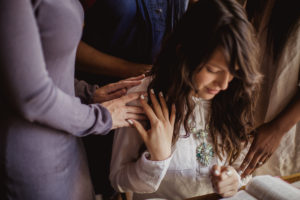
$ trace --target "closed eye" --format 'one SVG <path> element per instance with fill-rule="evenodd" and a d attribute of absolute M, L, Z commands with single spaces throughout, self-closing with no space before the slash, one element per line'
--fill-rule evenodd
<path fill-rule="evenodd" d="M 206 65 L 206 67 L 207 71 L 213 73 L 217 73 L 221 71 L 219 68 Z"/>

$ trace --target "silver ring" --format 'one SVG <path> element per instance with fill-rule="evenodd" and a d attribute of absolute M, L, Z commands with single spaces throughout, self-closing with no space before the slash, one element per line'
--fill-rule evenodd
<path fill-rule="evenodd" d="M 263 162 L 258 162 L 259 167 L 260 166 L 263 165 Z"/>

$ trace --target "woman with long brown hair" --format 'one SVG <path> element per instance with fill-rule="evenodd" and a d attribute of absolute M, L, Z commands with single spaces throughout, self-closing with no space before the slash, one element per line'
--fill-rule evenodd
<path fill-rule="evenodd" d="M 110 177 L 113 187 L 120 192 L 130 191 L 134 192 L 134 199 L 160 198 L 175 199 L 182 199 L 211 192 L 214 190 L 223 196 L 232 196 L 240 186 L 240 178 L 234 167 L 238 167 L 242 154 L 242 150 L 247 146 L 253 126 L 253 110 L 261 77 L 256 68 L 256 45 L 253 35 L 253 30 L 241 6 L 233 0 L 199 0 L 188 11 L 176 27 L 165 43 L 152 70 L 152 75 L 144 80 L 142 84 L 130 91 L 147 91 L 151 100 L 153 109 L 146 103 L 146 96 L 141 96 L 141 103 L 150 121 L 148 132 L 138 121 L 130 121 L 135 128 L 122 128 L 116 133 L 114 143 Z M 156 100 L 155 92 L 159 92 L 160 103 Z"/>

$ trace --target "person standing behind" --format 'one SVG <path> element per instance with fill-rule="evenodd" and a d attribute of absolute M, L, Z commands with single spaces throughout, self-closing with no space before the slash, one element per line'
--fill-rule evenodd
<path fill-rule="evenodd" d="M 0 1 L 0 96 L 0 199 L 21 200 L 94 200 L 94 195 L 87 164 L 85 152 L 80 137 L 92 134 L 106 134 L 113 128 L 129 126 L 127 119 L 134 118 L 141 119 L 142 109 L 125 105 L 130 101 L 138 98 L 139 94 L 128 95 L 121 98 L 99 104 L 86 105 L 81 103 L 80 99 L 74 96 L 74 72 L 76 49 L 81 37 L 83 22 L 83 12 L 80 3 L 76 0 L 63 1 L 33 0 L 12 0 L 8 1 Z"/>
<path fill-rule="evenodd" d="M 181 17 L 188 7 L 189 0 L 113 0 L 97 0 L 91 7 L 86 10 L 84 30 L 82 40 L 79 45 L 77 53 L 76 67 L 77 71 L 76 74 L 79 79 L 83 79 L 89 83 L 102 85 L 116 81 L 122 78 L 139 75 L 150 70 L 156 56 L 160 50 L 160 47 L 164 37 L 173 27 Z M 108 179 L 110 158 L 113 137 L 112 133 L 105 136 L 90 136 L 83 139 L 86 147 L 93 181 L 95 186 L 96 193 L 101 193 L 105 199 L 110 196 L 113 192 Z"/>
<path fill-rule="evenodd" d="M 248 0 L 246 8 L 250 19 L 253 23 L 257 31 L 257 35 L 260 45 L 260 69 L 264 76 L 264 80 L 258 104 L 256 116 L 258 129 L 255 130 L 254 140 L 248 153 L 240 168 L 244 172 L 243 175 L 251 174 L 255 171 L 255 175 L 267 174 L 279 176 L 289 175 L 300 171 L 300 92 L 299 86 L 300 74 L 300 15 L 298 2 L 293 0 L 269 0 L 265 1 L 255 0 Z"/>
<path fill-rule="evenodd" d="M 123 78 L 139 75 L 149 70 L 160 48 L 163 38 L 166 33 L 170 31 L 180 18 L 187 8 L 189 0 L 172 0 L 168 1 L 162 0 L 155 1 L 135 0 L 118 0 L 114 1 L 102 0 L 97 0 L 86 12 L 84 30 L 82 40 L 79 46 L 77 54 L 77 69 L 90 72 L 88 75 L 96 74 L 96 82 L 101 78 L 107 78 L 109 82 L 113 81 L 112 77 Z M 86 80 L 92 80 L 89 76 Z"/>

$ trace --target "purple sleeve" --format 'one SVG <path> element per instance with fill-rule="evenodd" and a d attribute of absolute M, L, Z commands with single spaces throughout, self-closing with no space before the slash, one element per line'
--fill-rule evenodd
<path fill-rule="evenodd" d="M 42 35 L 40 35 L 31 0 L 9 0 L 5 1 L 0 1 L 0 74 L 0 90 L 3 101 L 8 103 L 16 113 L 30 122 L 39 123 L 57 130 L 61 130 L 77 136 L 82 136 L 90 134 L 105 134 L 111 129 L 112 123 L 110 114 L 105 108 L 98 104 L 85 105 L 80 102 L 79 98 L 74 97 L 66 93 L 57 87 L 49 74 L 47 65 L 43 54 L 43 50 L 41 42 Z"/>
<path fill-rule="evenodd" d="M 80 98 L 81 102 L 85 104 L 89 104 L 93 103 L 93 96 L 94 92 L 100 87 L 97 85 L 92 85 L 82 80 L 79 80 L 75 79 L 75 93 L 76 97 Z"/>

